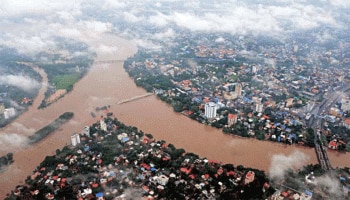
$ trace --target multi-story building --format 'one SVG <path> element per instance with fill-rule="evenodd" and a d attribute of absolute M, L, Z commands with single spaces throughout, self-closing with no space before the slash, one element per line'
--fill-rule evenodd
<path fill-rule="evenodd" d="M 82 130 L 82 135 L 84 135 L 88 137 L 90 137 L 90 127 L 89 126 L 85 126 Z"/>
<path fill-rule="evenodd" d="M 4 113 L 2 114 L 4 114 L 4 118 L 7 119 L 8 119 L 15 116 L 16 115 L 16 111 L 15 108 L 6 108 L 8 109 L 4 109 Z"/>
<path fill-rule="evenodd" d="M 238 97 L 242 96 L 242 84 L 241 83 L 237 83 L 235 87 L 235 92 L 237 96 Z"/>
<path fill-rule="evenodd" d="M 217 117 L 216 116 L 217 106 L 214 102 L 209 102 L 205 104 L 205 116 L 210 119 L 213 118 Z"/>
<path fill-rule="evenodd" d="M 345 98 L 341 100 L 341 110 L 345 112 L 345 111 L 349 111 L 350 109 L 350 99 L 347 98 L 346 100 Z"/>
<path fill-rule="evenodd" d="M 80 135 L 76 133 L 75 132 L 72 136 L 71 134 L 71 142 L 72 146 L 75 146 L 80 143 Z"/>
<path fill-rule="evenodd" d="M 256 103 L 255 110 L 257 112 L 262 113 L 263 111 L 263 104 L 261 103 Z"/>
<path fill-rule="evenodd" d="M 0 103 L 0 114 L 3 114 L 5 110 L 5 107 L 3 103 Z"/>
<path fill-rule="evenodd" d="M 107 124 L 103 121 L 105 120 L 100 120 L 100 124 L 101 130 L 106 131 L 107 131 Z"/>

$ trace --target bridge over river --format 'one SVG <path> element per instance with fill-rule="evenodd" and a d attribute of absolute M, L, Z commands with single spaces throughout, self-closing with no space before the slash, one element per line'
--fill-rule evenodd
<path fill-rule="evenodd" d="M 146 94 L 135 96 L 131 98 L 122 100 L 117 102 L 117 106 L 118 105 L 126 103 L 140 99 L 153 95 L 153 93 L 146 93 Z"/>

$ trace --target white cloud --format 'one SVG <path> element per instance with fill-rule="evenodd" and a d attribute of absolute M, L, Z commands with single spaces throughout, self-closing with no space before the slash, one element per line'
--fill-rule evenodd
<path fill-rule="evenodd" d="M 130 23 L 135 23 L 143 20 L 144 19 L 143 17 L 139 17 L 130 12 L 126 11 L 124 13 L 123 11 L 123 16 L 126 21 Z"/>
<path fill-rule="evenodd" d="M 42 15 L 51 14 L 57 11 L 66 10 L 72 12 L 72 10 L 76 9 L 80 10 L 80 2 L 76 1 L 66 0 L 55 1 L 37 0 L 33 1 L 27 0 L 2 0 L 0 7 L 0 16 L 5 16 L 7 17 L 29 15 Z"/>
<path fill-rule="evenodd" d="M 31 77 L 27 77 L 19 75 L 4 75 L 0 76 L 0 84 L 7 85 L 9 85 L 17 87 L 25 91 L 29 92 L 39 88 L 41 85 L 40 83 L 35 80 L 30 78 Z"/>
<path fill-rule="evenodd" d="M 153 41 L 142 39 L 134 39 L 133 42 L 139 47 L 146 49 L 158 51 L 162 49 L 162 46 L 159 45 L 152 42 Z"/>
<path fill-rule="evenodd" d="M 269 172 L 269 175 L 271 179 L 276 180 L 283 180 L 286 172 L 291 169 L 294 170 L 299 168 L 305 165 L 309 159 L 309 156 L 299 151 L 295 151 L 288 155 L 279 154 L 272 156 L 271 161 Z"/>
<path fill-rule="evenodd" d="M 342 25 L 339 19 L 338 9 L 350 6 L 349 0 L 325 0 L 318 5 L 312 4 L 305 0 L 291 0 L 262 2 L 253 0 L 245 1 L 227 1 L 218 3 L 212 2 L 191 1 L 190 4 L 186 1 L 141 1 L 121 1 L 105 0 L 100 2 L 76 0 L 49 1 L 43 0 L 4 0 L 0 6 L 0 24 L 3 28 L 3 35 L 0 39 L 0 44 L 16 48 L 22 53 L 28 53 L 32 55 L 38 52 L 56 48 L 56 43 L 53 38 L 57 36 L 72 38 L 86 42 L 90 39 L 100 38 L 103 33 L 115 31 L 112 23 L 126 22 L 125 29 L 118 30 L 120 36 L 137 40 L 139 46 L 159 49 L 158 45 L 144 38 L 161 39 L 175 38 L 177 26 L 193 31 L 210 32 L 222 32 L 243 35 L 247 34 L 276 36 L 280 38 L 290 31 L 316 28 L 323 25 L 338 28 Z M 159 32 L 151 35 L 136 31 L 138 25 L 155 28 L 161 28 L 163 32 Z M 167 29 L 169 25 L 174 27 Z"/>
<path fill-rule="evenodd" d="M 127 3 L 125 2 L 118 1 L 112 0 L 106 0 L 103 4 L 102 8 L 106 10 L 113 9 L 122 9 L 126 7 L 127 7 Z"/>
<path fill-rule="evenodd" d="M 17 122 L 13 122 L 12 124 L 11 122 L 11 127 L 13 127 L 16 131 L 18 133 L 28 135 L 32 135 L 35 131 L 35 129 L 29 128 L 25 126 L 24 125 Z"/>
<path fill-rule="evenodd" d="M 215 42 L 218 43 L 224 43 L 225 42 L 225 38 L 221 37 L 217 37 L 219 38 L 215 39 Z"/>
<path fill-rule="evenodd" d="M 157 15 L 153 15 L 149 17 L 148 22 L 159 27 L 162 27 L 168 25 L 169 21 L 171 20 L 171 16 L 165 15 L 159 12 L 157 12 Z"/>
<path fill-rule="evenodd" d="M 93 20 L 89 21 L 86 21 L 82 22 L 81 27 L 86 29 L 86 31 L 90 31 L 98 33 L 103 33 L 111 31 L 112 27 L 112 24 L 107 22 L 108 23 L 104 22 Z"/>
<path fill-rule="evenodd" d="M 4 151 L 7 150 L 9 149 L 7 148 L 19 147 L 23 147 L 27 145 L 29 140 L 28 139 L 26 136 L 18 134 L 11 133 L 5 134 L 7 133 L 3 133 L 1 134 L 0 135 L 0 150 Z"/>
<path fill-rule="evenodd" d="M 326 192 L 332 196 L 336 199 L 341 198 L 341 195 L 342 187 L 341 187 L 339 179 L 336 178 L 336 175 L 332 175 L 326 174 L 319 177 L 318 176 L 315 180 L 315 184 L 319 187 L 323 189 L 322 190 Z"/>
<path fill-rule="evenodd" d="M 168 29 L 164 32 L 157 33 L 153 35 L 154 38 L 158 40 L 165 40 L 170 38 L 174 38 L 176 35 L 175 31 L 172 29 L 170 28 Z"/>
<path fill-rule="evenodd" d="M 33 55 L 40 52 L 55 48 L 56 47 L 56 43 L 54 41 L 43 34 L 41 35 L 30 35 L 23 32 L 19 34 L 17 33 L 8 34 L 6 38 L 0 38 L 0 42 L 4 45 L 17 49 L 20 53 L 24 53 L 26 54 Z"/>
<path fill-rule="evenodd" d="M 329 0 L 330 4 L 334 6 L 345 8 L 349 8 L 350 6 L 350 1 L 348 0 Z"/>

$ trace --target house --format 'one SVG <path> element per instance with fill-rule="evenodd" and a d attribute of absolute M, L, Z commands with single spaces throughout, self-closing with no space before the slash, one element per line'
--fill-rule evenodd
<path fill-rule="evenodd" d="M 338 149 L 338 145 L 336 140 L 333 140 L 329 142 L 328 147 L 328 148 L 332 149 L 336 150 L 334 149 Z"/>
<path fill-rule="evenodd" d="M 245 174 L 245 178 L 244 183 L 247 184 L 248 184 L 254 181 L 255 177 L 255 173 L 252 171 L 248 171 L 246 175 Z"/>
<path fill-rule="evenodd" d="M 229 113 L 228 116 L 228 126 L 232 126 L 233 124 L 237 123 L 237 116 L 238 115 L 234 114 Z"/>

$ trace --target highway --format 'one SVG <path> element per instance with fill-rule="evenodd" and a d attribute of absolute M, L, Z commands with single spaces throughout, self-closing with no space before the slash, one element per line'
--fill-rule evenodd
<path fill-rule="evenodd" d="M 322 113 L 329 110 L 332 106 L 333 105 L 341 99 L 343 93 L 349 91 L 350 89 L 350 85 L 346 85 L 346 86 L 342 88 L 339 90 L 335 91 L 328 95 L 329 98 L 325 98 L 321 104 L 317 106 L 316 105 L 312 111 L 312 114 L 314 114 L 314 118 L 310 121 L 309 125 L 314 131 L 314 138 L 315 148 L 319 163 L 321 166 L 323 170 L 328 171 L 332 169 L 331 163 L 328 156 L 327 151 L 327 143 L 326 146 L 322 143 L 322 134 L 320 130 L 322 130 L 322 118 L 319 117 L 321 113 Z"/>

